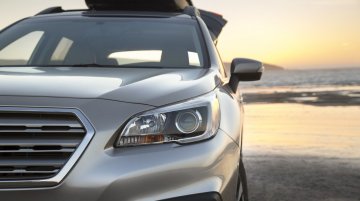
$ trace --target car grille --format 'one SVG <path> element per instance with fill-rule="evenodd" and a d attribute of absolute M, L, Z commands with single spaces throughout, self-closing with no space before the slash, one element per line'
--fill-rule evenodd
<path fill-rule="evenodd" d="M 5 111 L 0 110 L 0 181 L 10 181 L 42 180 L 55 177 L 72 157 L 80 145 L 87 134 L 87 130 L 75 113 L 68 112 L 50 112 L 42 110 L 9 111 L 8 109 Z"/>

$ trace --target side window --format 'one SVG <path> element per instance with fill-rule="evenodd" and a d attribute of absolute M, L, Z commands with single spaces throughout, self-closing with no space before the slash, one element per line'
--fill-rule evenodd
<path fill-rule="evenodd" d="M 35 31 L 27 34 L 19 38 L 11 43 L 5 47 L 0 51 L 0 60 L 2 65 L 14 65 L 12 64 L 21 65 L 27 65 L 37 46 L 44 34 L 44 32 L 42 31 Z"/>
<path fill-rule="evenodd" d="M 74 42 L 74 41 L 71 40 L 65 37 L 63 37 L 59 42 L 53 53 L 51 57 L 51 63 L 54 64 L 56 63 L 61 64 L 63 63 L 66 57 Z"/>

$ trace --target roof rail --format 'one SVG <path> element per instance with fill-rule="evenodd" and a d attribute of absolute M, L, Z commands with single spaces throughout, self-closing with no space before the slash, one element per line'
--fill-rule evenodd
<path fill-rule="evenodd" d="M 200 16 L 200 12 L 196 7 L 190 6 L 188 6 L 184 8 L 183 13 L 187 15 L 189 15 L 195 17 L 200 17 L 201 15 Z"/>
<path fill-rule="evenodd" d="M 36 14 L 36 16 L 41 15 L 47 14 L 60 13 L 65 11 L 61 8 L 63 7 L 51 7 L 49 8 L 48 8 Z"/>
<path fill-rule="evenodd" d="M 36 14 L 36 16 L 41 15 L 50 14 L 66 12 L 66 11 L 62 9 L 63 8 L 59 6 L 57 7 L 51 7 L 44 10 Z M 183 13 L 191 16 L 196 17 L 200 16 L 200 13 L 198 9 L 192 6 L 188 6 L 184 8 Z"/>

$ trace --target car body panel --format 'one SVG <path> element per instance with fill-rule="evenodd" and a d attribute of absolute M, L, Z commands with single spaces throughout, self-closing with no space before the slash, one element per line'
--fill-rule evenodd
<path fill-rule="evenodd" d="M 243 109 L 242 104 L 237 98 L 233 96 L 227 91 L 223 89 L 219 89 L 217 95 L 219 99 L 219 102 L 221 102 L 220 106 L 221 116 L 222 119 L 220 125 L 220 129 L 221 129 L 226 133 L 240 146 L 241 146 L 241 139 L 243 127 L 244 117 L 244 113 Z"/>
<path fill-rule="evenodd" d="M 118 101 L 140 103 L 150 105 L 159 106 L 195 97 L 212 91 L 220 82 L 217 73 L 210 69 L 173 69 L 115 68 L 71 68 L 65 67 L 61 68 L 49 67 L 45 68 L 37 67 L 10 67 L 8 68 L 0 68 L 0 94 L 10 96 L 58 97 L 71 98 L 93 98 L 108 99 Z M 135 91 L 137 93 L 130 93 Z"/>
<path fill-rule="evenodd" d="M 119 133 L 119 129 L 123 126 L 127 119 L 137 113 L 154 108 L 149 106 L 106 100 L 32 97 L 22 98 L 1 96 L 0 105 L 7 105 L 27 107 L 76 108 L 83 112 L 88 119 L 92 123 L 96 133 L 81 158 L 61 184 L 57 187 L 29 189 L 0 189 L 0 195 L 3 200 L 26 200 L 30 197 L 35 200 L 39 201 L 51 199 L 55 201 L 103 200 L 113 200 L 115 195 L 119 195 L 121 200 L 158 200 L 202 192 L 215 192 L 234 191 L 228 183 L 233 182 L 233 178 L 237 178 L 237 174 L 233 168 L 239 159 L 240 150 L 238 145 L 226 134 L 222 130 L 218 131 L 214 138 L 206 141 L 189 145 L 180 145 L 173 143 L 161 145 L 122 148 L 117 149 L 112 146 Z M 143 187 L 140 194 L 138 188 L 139 184 Z"/>

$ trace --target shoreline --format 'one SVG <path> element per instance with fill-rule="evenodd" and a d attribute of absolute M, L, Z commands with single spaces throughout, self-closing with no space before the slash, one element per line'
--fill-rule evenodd
<path fill-rule="evenodd" d="M 346 86 L 335 86 L 329 87 L 303 88 L 281 87 L 269 88 L 247 88 L 243 89 L 243 93 L 244 99 L 247 104 L 253 104 L 276 103 L 294 103 L 311 105 L 318 106 L 360 106 L 360 86 Z"/>

